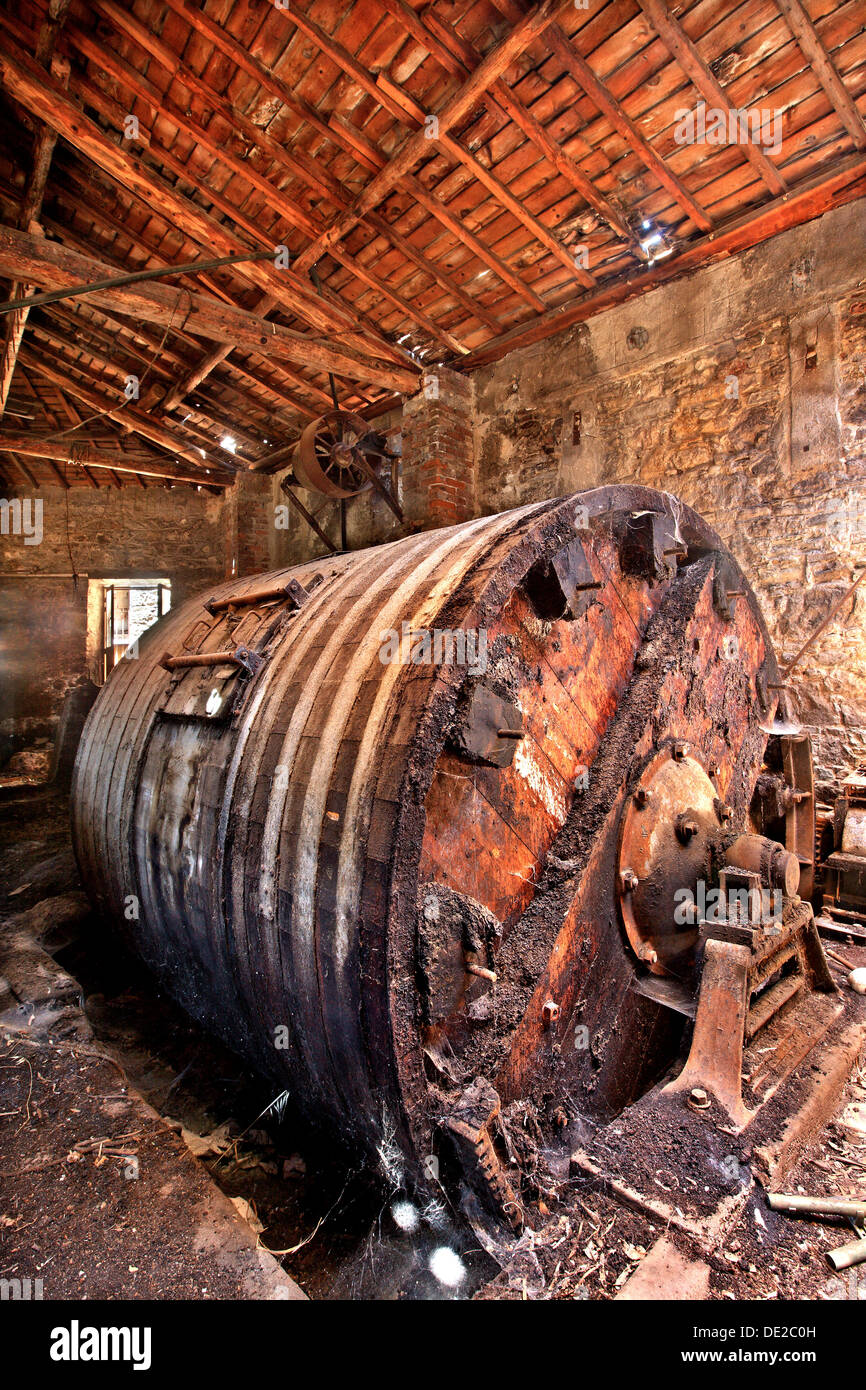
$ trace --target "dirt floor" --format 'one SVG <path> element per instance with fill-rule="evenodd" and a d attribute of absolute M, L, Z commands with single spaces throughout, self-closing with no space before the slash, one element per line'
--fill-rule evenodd
<path fill-rule="evenodd" d="M 752 1172 L 751 1154 L 715 1124 L 698 1133 L 683 1126 L 680 1111 L 653 1115 L 643 1166 L 622 1163 L 648 1118 L 632 1110 L 601 1132 L 569 1125 L 559 1148 L 539 1154 L 537 1195 L 527 1212 L 532 1228 L 510 1241 L 453 1221 L 440 1209 L 421 1210 L 366 1176 L 358 1161 L 317 1141 L 239 1060 L 205 1035 L 159 991 L 147 971 L 95 922 L 77 884 L 63 799 L 31 788 L 5 792 L 0 815 L 0 1278 L 42 1278 L 46 1298 L 288 1298 L 349 1298 L 612 1299 L 653 1296 L 762 1300 L 866 1298 L 866 1278 L 832 1275 L 825 1253 L 854 1236 L 846 1222 L 794 1219 L 772 1212 Z M 866 1196 L 866 1073 L 853 1074 L 830 1122 L 784 1179 L 785 1190 Z M 624 1177 L 641 1189 L 640 1210 L 613 1193 L 608 1180 Z M 722 1200 L 726 1218 L 712 1230 L 695 1228 Z M 579 1154 L 591 1154 L 596 1177 L 580 1165 Z M 856 964 L 866 954 L 838 946 Z"/>

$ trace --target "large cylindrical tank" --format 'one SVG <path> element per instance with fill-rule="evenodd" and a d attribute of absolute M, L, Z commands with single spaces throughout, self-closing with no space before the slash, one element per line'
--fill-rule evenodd
<path fill-rule="evenodd" d="M 504 1105 L 531 1103 L 541 1119 L 554 1108 L 609 1114 L 645 1090 L 676 1049 L 684 1019 L 635 983 L 676 974 L 691 946 L 667 921 L 654 936 L 652 882 L 625 912 L 620 842 L 629 787 L 667 746 L 684 771 L 656 782 L 693 799 L 699 826 L 675 867 L 685 882 L 702 873 L 701 828 L 718 800 L 731 833 L 744 828 L 775 699 L 776 665 L 756 601 L 730 554 L 702 519 L 670 496 L 635 487 L 608 487 L 218 586 L 166 616 L 115 669 L 88 717 L 77 760 L 73 791 L 74 840 L 84 882 L 105 914 L 123 928 L 168 990 L 319 1124 L 371 1151 L 423 1160 L 455 1105 L 480 1083 Z"/>

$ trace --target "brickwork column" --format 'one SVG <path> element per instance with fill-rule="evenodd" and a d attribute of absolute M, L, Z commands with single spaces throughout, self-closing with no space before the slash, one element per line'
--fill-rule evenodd
<path fill-rule="evenodd" d="M 402 479 L 404 508 L 407 521 L 417 529 L 432 529 L 470 519 L 474 514 L 475 461 L 474 456 L 474 387 L 471 379 L 448 369 L 440 367 L 425 374 L 421 392 L 404 403 L 402 439 Z"/>
<path fill-rule="evenodd" d="M 237 474 L 233 485 L 225 490 L 224 517 L 226 548 L 226 578 L 242 577 L 264 572 L 272 568 L 271 551 L 274 529 L 274 512 L 272 498 L 272 480 L 268 475 L 244 471 Z"/>

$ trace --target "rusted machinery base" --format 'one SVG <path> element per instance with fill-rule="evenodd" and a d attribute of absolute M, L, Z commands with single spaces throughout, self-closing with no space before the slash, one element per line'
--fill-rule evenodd
<path fill-rule="evenodd" d="M 687 1096 L 691 1104 L 708 1105 L 715 1098 L 736 1129 L 743 1129 L 844 1012 L 823 953 L 810 906 L 796 899 L 780 920 L 762 915 L 747 923 L 730 920 L 700 926 L 704 944 L 701 980 L 689 1057 L 681 1073 L 664 1088 L 668 1093 Z"/>
<path fill-rule="evenodd" d="M 638 1212 L 665 1231 L 617 1296 L 622 1299 L 701 1299 L 707 1297 L 709 1270 L 707 1262 L 739 1219 L 758 1182 L 763 1188 L 778 1188 L 837 1108 L 846 1084 L 866 1049 L 866 1008 L 857 996 L 848 996 L 837 1007 L 837 1021 L 742 1130 L 732 1131 L 718 1106 L 696 1111 L 686 1100 L 661 1084 L 610 1125 L 598 1131 L 595 1142 L 571 1155 L 570 1176 L 581 1187 L 604 1192 L 626 1208 Z M 657 1153 L 651 1136 L 640 1155 L 640 1172 L 631 1171 L 636 1157 L 633 1145 L 624 1142 L 632 1128 L 646 1135 L 670 1133 L 672 1121 L 677 1127 L 678 1147 L 684 1152 L 705 1154 L 707 1186 L 718 1188 L 718 1153 L 730 1149 L 727 1161 L 739 1165 L 737 1182 L 700 1211 L 689 1209 L 681 1188 L 669 1199 L 649 1180 L 653 1170 L 666 1171 L 671 1162 L 670 1148 L 660 1139 Z M 690 1170 L 700 1187 L 700 1173 Z M 629 1125 L 623 1136 L 623 1120 Z"/>

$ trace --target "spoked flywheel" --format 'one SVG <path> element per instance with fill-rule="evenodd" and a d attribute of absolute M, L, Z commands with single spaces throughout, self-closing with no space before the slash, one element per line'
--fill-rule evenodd
<path fill-rule="evenodd" d="M 331 498 L 348 498 L 363 492 L 371 486 L 370 469 L 377 469 L 385 453 L 385 441 L 359 414 L 339 409 L 332 409 L 308 425 L 301 435 L 292 465 L 296 480 L 303 487 Z"/>

